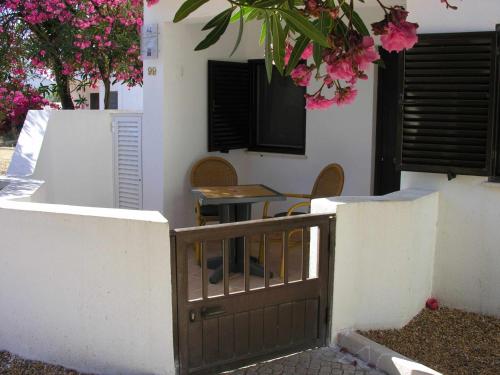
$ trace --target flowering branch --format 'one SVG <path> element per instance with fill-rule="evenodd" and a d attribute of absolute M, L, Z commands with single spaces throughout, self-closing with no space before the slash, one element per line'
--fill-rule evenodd
<path fill-rule="evenodd" d="M 375 41 L 362 19 L 355 10 L 354 0 L 309 0 L 295 1 L 273 0 L 228 0 L 230 7 L 213 18 L 203 29 L 209 31 L 207 36 L 196 48 L 197 50 L 207 48 L 218 41 L 227 28 L 230 22 L 240 20 L 240 34 L 242 31 L 243 21 L 260 20 L 263 25 L 266 66 L 270 79 L 273 65 L 283 74 L 289 75 L 298 86 L 309 86 L 314 73 L 315 79 L 320 81 L 320 89 L 313 93 L 306 95 L 306 107 L 310 109 L 325 109 L 333 105 L 342 106 L 353 102 L 357 96 L 356 81 L 367 79 L 366 71 L 370 65 L 381 59 L 375 45 Z M 403 6 L 386 6 L 382 0 L 374 0 L 386 14 L 382 20 L 371 25 L 372 34 L 380 37 L 381 47 L 390 52 L 400 52 L 413 47 L 418 40 L 417 34 L 418 24 L 407 21 L 408 13 Z M 180 22 L 209 0 L 186 0 L 176 13 L 174 22 Z M 449 9 L 457 9 L 447 0 L 440 0 Z M 151 5 L 159 0 L 149 0 Z"/>

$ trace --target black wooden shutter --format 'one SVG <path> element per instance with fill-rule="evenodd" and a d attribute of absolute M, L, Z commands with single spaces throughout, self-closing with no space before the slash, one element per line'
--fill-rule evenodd
<path fill-rule="evenodd" d="M 118 92 L 116 91 L 111 91 L 110 94 L 109 109 L 118 109 Z"/>
<path fill-rule="evenodd" d="M 240 63 L 216 61 L 208 61 L 209 76 L 208 83 L 209 88 L 208 101 L 208 151 L 219 151 L 226 152 L 232 149 L 248 148 L 249 132 L 249 107 L 250 93 L 249 69 L 247 63 Z"/>
<path fill-rule="evenodd" d="M 400 166 L 402 170 L 457 174 L 486 175 L 490 172 L 491 152 L 491 134 L 494 123 L 494 114 L 496 51 L 495 32 L 434 34 L 420 35 L 418 45 L 405 53 L 404 61 L 403 90 L 400 118 L 400 133 L 401 151 Z"/>

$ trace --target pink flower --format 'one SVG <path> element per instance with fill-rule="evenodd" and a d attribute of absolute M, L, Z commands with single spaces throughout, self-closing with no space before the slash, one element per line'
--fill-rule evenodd
<path fill-rule="evenodd" d="M 312 73 L 312 69 L 308 67 L 304 64 L 300 64 L 291 72 L 290 76 L 294 81 L 296 85 L 305 87 L 309 84 L 311 77 Z"/>
<path fill-rule="evenodd" d="M 329 108 L 335 103 L 334 98 L 330 99 L 327 99 L 323 96 L 319 94 L 315 94 L 317 95 L 306 95 L 306 109 L 312 110 L 319 109 L 327 109 Z"/>
<path fill-rule="evenodd" d="M 362 40 L 360 47 L 360 51 L 355 55 L 354 60 L 357 65 L 359 70 L 363 71 L 368 68 L 371 63 L 380 59 L 380 55 L 376 50 L 374 46 L 374 41 L 372 37 L 365 36 Z"/>
<path fill-rule="evenodd" d="M 346 105 L 351 104 L 355 101 L 358 91 L 352 87 L 348 86 L 349 87 L 339 89 L 336 93 L 335 97 L 333 99 L 335 103 L 339 106 L 343 106 Z"/>
<path fill-rule="evenodd" d="M 327 63 L 326 69 L 328 73 L 333 80 L 343 80 L 350 81 L 356 77 L 356 73 L 353 68 L 353 64 L 351 60 L 347 58 L 343 58 L 332 63 Z"/>
<path fill-rule="evenodd" d="M 412 23 L 406 21 L 402 21 L 398 24 L 391 22 L 389 22 L 386 29 L 387 32 L 381 36 L 381 41 L 383 48 L 390 52 L 394 51 L 399 52 L 405 49 L 412 48 L 418 40 L 417 32 L 418 24 Z"/>
<path fill-rule="evenodd" d="M 306 60 L 310 58 L 312 56 L 313 52 L 313 44 L 311 43 L 309 43 L 303 52 L 301 56 L 301 59 Z"/>

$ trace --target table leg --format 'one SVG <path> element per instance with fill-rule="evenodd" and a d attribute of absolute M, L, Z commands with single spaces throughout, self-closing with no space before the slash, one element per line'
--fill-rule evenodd
<path fill-rule="evenodd" d="M 223 223 L 251 220 L 251 204 L 249 203 L 232 205 L 228 204 L 219 206 L 221 221 Z M 244 253 L 245 239 L 241 237 L 233 239 L 229 239 L 230 257 L 230 262 L 229 271 L 232 273 L 244 273 Z M 207 267 L 215 270 L 209 278 L 210 283 L 215 284 L 223 279 L 223 261 L 221 256 L 208 259 L 207 263 Z M 250 267 L 250 274 L 255 276 L 264 277 L 264 268 L 255 257 L 251 257 Z M 272 272 L 269 277 L 273 277 Z"/>

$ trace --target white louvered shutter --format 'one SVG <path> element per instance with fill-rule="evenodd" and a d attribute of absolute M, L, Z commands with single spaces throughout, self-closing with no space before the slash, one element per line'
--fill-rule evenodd
<path fill-rule="evenodd" d="M 112 126 L 113 130 L 114 166 L 115 174 L 115 207 L 127 209 L 142 209 L 142 154 L 141 139 L 142 117 L 139 115 L 120 115 L 113 117 L 113 122 Z"/>

